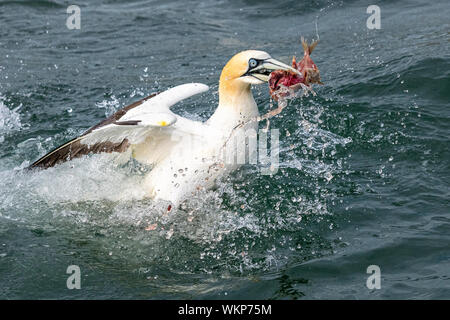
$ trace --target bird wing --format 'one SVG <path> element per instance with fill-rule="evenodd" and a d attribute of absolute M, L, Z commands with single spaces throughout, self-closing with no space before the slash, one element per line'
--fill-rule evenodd
<path fill-rule="evenodd" d="M 132 145 L 138 145 L 152 137 L 158 140 L 165 140 L 160 137 L 170 136 L 171 129 L 179 117 L 169 110 L 171 106 L 191 96 L 204 92 L 208 90 L 208 86 L 198 83 L 190 83 L 177 86 L 158 94 L 153 94 L 123 108 L 77 137 L 56 148 L 30 165 L 28 169 L 37 168 L 48 168 L 60 163 L 74 159 L 90 153 L 99 153 L 124 152 Z"/>

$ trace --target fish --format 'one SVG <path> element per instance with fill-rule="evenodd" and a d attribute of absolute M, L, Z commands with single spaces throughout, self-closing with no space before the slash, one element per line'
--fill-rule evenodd
<path fill-rule="evenodd" d="M 302 36 L 301 41 L 304 53 L 302 60 L 298 63 L 295 56 L 293 56 L 291 66 L 300 72 L 300 75 L 288 70 L 278 70 L 271 72 L 269 80 L 269 91 L 271 96 L 276 100 L 283 96 L 287 96 L 288 92 L 279 89 L 285 88 L 289 88 L 295 91 L 305 87 L 311 88 L 311 84 L 319 84 L 323 85 L 320 75 L 320 72 L 317 66 L 311 58 L 311 54 L 317 45 L 319 40 L 314 40 L 309 44 Z"/>

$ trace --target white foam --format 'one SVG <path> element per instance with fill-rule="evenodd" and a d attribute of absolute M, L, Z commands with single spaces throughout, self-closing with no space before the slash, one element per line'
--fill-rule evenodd
<path fill-rule="evenodd" d="M 7 134 L 14 131 L 20 130 L 21 126 L 20 116 L 18 111 L 22 105 L 20 105 L 12 110 L 8 108 L 5 104 L 5 99 L 0 93 L 0 144 L 4 139 L 3 135 Z"/>
<path fill-rule="evenodd" d="M 104 100 L 100 102 L 96 103 L 97 107 L 102 108 L 100 109 L 105 109 L 105 116 L 108 117 L 115 113 L 118 109 L 119 109 L 120 105 L 119 101 L 113 94 L 110 99 L 111 100 Z"/>

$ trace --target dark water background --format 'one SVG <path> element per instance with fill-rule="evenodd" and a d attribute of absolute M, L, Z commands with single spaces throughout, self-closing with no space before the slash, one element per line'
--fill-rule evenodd
<path fill-rule="evenodd" d="M 450 147 L 450 76 L 449 23 L 450 5 L 448 1 L 291 1 L 74 1 L 0 1 L 0 299 L 33 298 L 153 298 L 370 299 L 450 299 Z M 194 119 L 208 119 L 217 104 L 217 82 L 222 67 L 235 52 L 250 48 L 263 50 L 288 63 L 293 54 L 301 55 L 299 36 L 316 37 L 316 18 L 321 42 L 312 56 L 321 71 L 325 86 L 316 89 L 317 95 L 293 100 L 283 114 L 270 122 L 272 127 L 280 129 L 281 169 L 275 177 L 261 176 L 257 167 L 245 166 L 214 190 L 190 201 L 188 206 L 163 216 L 165 206 L 145 199 L 136 185 L 146 169 L 133 162 L 117 167 L 110 155 L 85 159 L 37 173 L 24 173 L 21 169 L 56 146 L 84 131 L 110 113 L 148 94 L 176 84 L 195 81 L 211 85 L 211 90 L 176 107 L 177 112 Z M 372 3 L 381 6 L 381 30 L 366 29 L 366 7 Z M 73 264 L 81 266 L 82 290 L 66 289 L 66 268 Z M 66 29 L 67 5 L 76 4 L 81 7 L 81 30 Z M 368 265 L 379 265 L 382 275 L 381 290 L 369 290 L 366 286 Z M 266 85 L 253 89 L 261 112 L 269 110 L 270 104 Z M 148 224 L 157 222 L 158 230 L 144 231 Z"/>

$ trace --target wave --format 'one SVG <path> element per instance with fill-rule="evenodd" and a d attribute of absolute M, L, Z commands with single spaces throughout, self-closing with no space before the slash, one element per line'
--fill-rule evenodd
<path fill-rule="evenodd" d="M 351 95 L 357 97 L 369 96 L 374 97 L 408 93 L 415 94 L 432 99 L 439 100 L 448 101 L 450 97 L 450 92 L 448 89 L 450 86 L 450 60 L 443 58 L 426 58 L 412 63 L 411 56 L 400 57 L 386 62 L 386 64 L 373 67 L 365 68 L 359 72 L 364 75 L 364 79 L 360 79 L 357 75 L 353 78 L 358 81 L 344 84 L 340 87 L 337 92 L 343 95 Z"/>
<path fill-rule="evenodd" d="M 45 0 L 38 0 L 40 1 L 34 0 L 27 0 L 23 1 L 4 1 L 0 2 L 0 6 L 9 6 L 14 5 L 26 7 L 37 8 L 46 8 L 44 9 L 53 8 L 66 8 L 67 6 L 63 4 L 59 3 L 55 1 Z"/>

